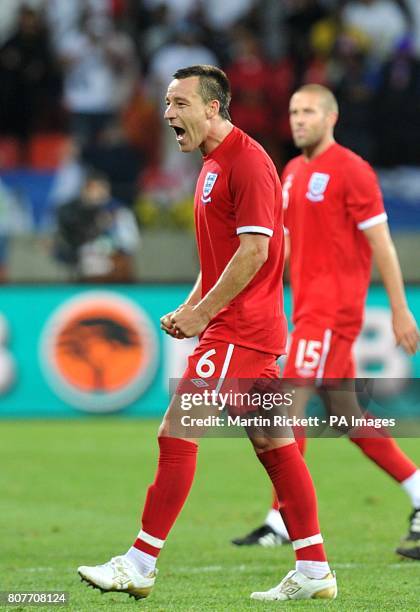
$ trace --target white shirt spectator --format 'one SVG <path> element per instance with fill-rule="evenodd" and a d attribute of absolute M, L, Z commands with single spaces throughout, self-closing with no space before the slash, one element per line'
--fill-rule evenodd
<path fill-rule="evenodd" d="M 177 42 L 166 45 L 159 50 L 152 59 L 150 67 L 150 78 L 153 83 L 154 93 L 163 109 L 167 87 L 172 79 L 172 75 L 180 68 L 198 64 L 207 64 L 218 65 L 218 60 L 211 50 L 201 44 L 191 45 L 186 45 Z"/>
<path fill-rule="evenodd" d="M 111 112 L 121 107 L 131 95 L 134 84 L 138 76 L 138 68 L 133 41 L 125 33 L 114 31 L 112 22 L 105 16 L 90 17 L 84 31 L 73 30 L 63 37 L 58 49 L 58 53 L 65 66 L 64 95 L 65 104 L 72 113 L 106 113 Z"/>
<path fill-rule="evenodd" d="M 61 41 L 62 37 L 70 31 L 78 28 L 78 23 L 81 12 L 81 0 L 73 0 L 72 2 L 68 2 L 68 0 L 49 0 L 46 5 L 45 10 L 46 17 L 53 40 L 56 44 Z"/>
<path fill-rule="evenodd" d="M 393 0 L 353 0 L 344 8 L 343 15 L 343 21 L 346 26 L 354 27 L 365 33 L 372 40 L 371 55 L 379 59 L 383 59 L 391 53 L 399 40 L 403 37 L 407 29 L 406 21 L 401 10 Z"/>
<path fill-rule="evenodd" d="M 241 18 L 256 4 L 257 0 L 165 0 L 145 0 L 146 7 L 153 9 L 163 4 L 167 5 L 169 12 L 169 16 L 172 23 L 187 19 L 200 6 L 207 20 L 209 26 L 217 30 L 226 30 L 233 26 Z"/>
<path fill-rule="evenodd" d="M 88 10 L 90 15 L 95 16 L 105 16 L 109 15 L 110 9 L 110 0 L 43 0 L 45 3 L 45 12 L 52 36 L 54 45 L 59 47 L 62 37 L 72 30 L 78 30 L 79 26 L 79 21 L 83 11 Z"/>
<path fill-rule="evenodd" d="M 207 21 L 211 28 L 218 30 L 228 30 L 250 11 L 256 3 L 256 0 L 229 0 L 228 2 L 225 0 L 207 0 L 203 5 L 204 14 L 206 15 Z"/>
<path fill-rule="evenodd" d="M 105 52 L 102 46 L 93 44 L 84 33 L 73 31 L 66 36 L 60 46 L 59 53 L 62 59 L 69 63 L 65 71 L 64 88 L 64 103 L 71 112 L 81 113 L 112 112 L 114 104 L 114 81 L 112 68 L 107 60 Z"/>
<path fill-rule="evenodd" d="M 172 23 L 186 19 L 189 15 L 197 6 L 197 0 L 144 0 L 145 7 L 152 10 L 157 8 L 164 4 L 167 6 L 169 13 L 169 18 Z"/>

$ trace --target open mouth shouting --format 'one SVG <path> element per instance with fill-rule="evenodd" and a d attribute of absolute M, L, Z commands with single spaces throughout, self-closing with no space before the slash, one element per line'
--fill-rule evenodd
<path fill-rule="evenodd" d="M 182 143 L 184 141 L 185 135 L 185 129 L 182 128 L 178 126 L 172 125 L 171 127 L 173 128 L 176 134 L 176 139 L 178 143 Z"/>

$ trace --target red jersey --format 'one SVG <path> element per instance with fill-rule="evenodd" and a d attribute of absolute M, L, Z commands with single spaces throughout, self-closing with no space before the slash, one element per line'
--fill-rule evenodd
<path fill-rule="evenodd" d="M 195 213 L 196 233 L 202 276 L 202 298 L 214 286 L 239 246 L 239 235 L 243 233 L 260 233 L 270 237 L 268 259 L 247 286 L 224 308 L 212 319 L 205 331 L 206 340 L 213 338 L 268 353 L 279 355 L 285 352 L 287 325 L 283 310 L 283 296 L 282 277 L 284 262 L 283 215 L 281 185 L 273 162 L 261 146 L 235 126 L 220 145 L 205 157 L 195 192 Z"/>
<path fill-rule="evenodd" d="M 365 299 L 370 279 L 371 267 L 371 250 L 363 230 L 387 220 L 381 193 L 375 173 L 368 163 L 348 149 L 335 143 L 317 157 L 308 161 L 302 155 L 290 161 L 283 173 L 283 193 L 285 212 L 285 232 L 289 231 L 291 243 L 290 274 L 293 297 L 293 323 L 308 321 L 333 330 L 345 337 L 353 339 L 358 335 L 362 324 Z"/>

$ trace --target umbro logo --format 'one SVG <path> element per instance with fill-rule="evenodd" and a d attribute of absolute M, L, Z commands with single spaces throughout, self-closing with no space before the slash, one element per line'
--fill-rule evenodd
<path fill-rule="evenodd" d="M 191 381 L 195 386 L 199 388 L 208 387 L 209 385 L 207 382 L 200 378 L 196 378 L 198 379 L 191 379 Z"/>
<path fill-rule="evenodd" d="M 282 588 L 282 592 L 289 596 L 292 596 L 299 591 L 302 587 L 294 581 L 289 579 L 284 584 Z"/>

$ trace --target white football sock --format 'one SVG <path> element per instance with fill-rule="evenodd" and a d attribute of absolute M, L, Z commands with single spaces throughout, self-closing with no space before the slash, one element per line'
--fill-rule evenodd
<path fill-rule="evenodd" d="M 414 508 L 419 509 L 420 507 L 420 469 L 417 469 L 412 475 L 405 480 L 401 482 L 401 486 L 406 492 L 410 498 Z"/>
<path fill-rule="evenodd" d="M 280 512 L 272 508 L 271 508 L 268 513 L 264 523 L 270 527 L 278 534 L 284 538 L 289 540 L 290 539 L 285 525 Z"/>
<path fill-rule="evenodd" d="M 301 560 L 296 561 L 296 571 L 297 571 L 303 574 L 307 577 L 313 579 L 320 579 L 324 577 L 331 572 L 328 562 L 311 561 Z"/>
<path fill-rule="evenodd" d="M 151 555 L 139 550 L 132 546 L 124 556 L 134 565 L 137 570 L 141 575 L 146 576 L 155 570 L 157 558 Z"/>

